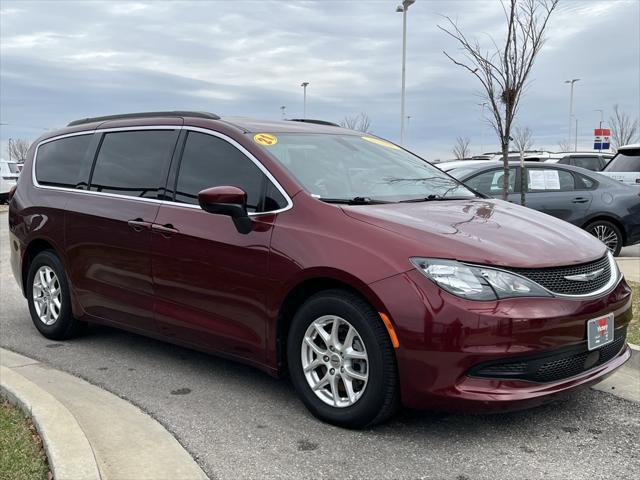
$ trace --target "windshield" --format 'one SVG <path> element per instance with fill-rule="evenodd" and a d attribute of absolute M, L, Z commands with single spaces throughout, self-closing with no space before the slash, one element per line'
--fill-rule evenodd
<path fill-rule="evenodd" d="M 12 162 L 7 162 L 8 167 L 10 172 L 15 174 L 19 173 L 19 170 L 17 164 Z"/>
<path fill-rule="evenodd" d="M 628 150 L 620 151 L 617 156 L 613 158 L 605 168 L 604 171 L 609 172 L 640 172 L 640 149 Z"/>
<path fill-rule="evenodd" d="M 420 158 L 386 141 L 370 136 L 311 134 L 278 134 L 276 143 L 264 146 L 300 183 L 309 194 L 325 199 L 366 199 L 384 201 L 398 201 L 418 199 L 471 198 L 476 195 L 458 182 Z"/>

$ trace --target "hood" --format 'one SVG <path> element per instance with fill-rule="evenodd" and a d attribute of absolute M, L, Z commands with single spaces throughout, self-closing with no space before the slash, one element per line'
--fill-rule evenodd
<path fill-rule="evenodd" d="M 528 208 L 498 200 L 472 199 L 358 206 L 344 206 L 343 210 L 349 217 L 371 224 L 418 243 L 409 255 L 451 259 L 482 264 L 509 267 L 533 268 L 579 264 L 602 258 L 606 253 L 606 246 L 586 232 L 566 222 Z"/>

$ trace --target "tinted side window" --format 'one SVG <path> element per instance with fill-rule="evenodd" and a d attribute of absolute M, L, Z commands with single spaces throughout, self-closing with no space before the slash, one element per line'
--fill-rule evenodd
<path fill-rule="evenodd" d="M 528 168 L 527 171 L 528 189 L 530 192 L 559 191 L 570 191 L 575 190 L 575 180 L 573 176 L 570 172 L 564 170 L 533 168 Z"/>
<path fill-rule="evenodd" d="M 640 171 L 640 150 L 625 150 L 618 153 L 618 155 L 610 162 L 609 162 L 604 170 L 610 172 L 636 172 Z"/>
<path fill-rule="evenodd" d="M 157 198 L 159 189 L 165 187 L 166 166 L 173 152 L 177 136 L 177 131 L 169 130 L 141 130 L 135 131 L 106 133 L 100 148 L 92 176 L 90 189 L 95 191 L 149 198 Z"/>
<path fill-rule="evenodd" d="M 562 158 L 556 163 L 561 164 L 571 164 L 571 158 L 570 156 L 566 156 Z"/>
<path fill-rule="evenodd" d="M 576 180 L 576 189 L 580 190 L 583 189 L 587 189 L 587 190 L 595 188 L 597 185 L 596 181 L 590 178 L 580 174 L 574 173 Z"/>
<path fill-rule="evenodd" d="M 501 194 L 503 185 L 502 185 L 504 174 L 503 170 L 499 169 L 481 173 L 465 182 L 464 183 L 470 187 L 478 191 L 487 195 L 493 196 Z M 517 175 L 515 169 L 511 169 L 509 176 L 509 193 L 513 193 L 516 177 Z"/>
<path fill-rule="evenodd" d="M 254 212 L 274 210 L 285 207 L 287 202 L 265 175 L 253 162 L 234 146 L 221 138 L 197 132 L 189 132 L 183 153 L 177 180 L 175 201 L 182 203 L 197 204 L 197 193 L 204 189 L 217 186 L 234 186 L 243 189 L 247 194 L 247 210 Z"/>
<path fill-rule="evenodd" d="M 86 179 L 79 179 L 78 177 L 85 159 L 86 154 L 92 138 L 92 134 L 81 135 L 73 136 L 52 141 L 41 145 L 38 149 L 35 167 L 36 178 L 39 184 L 62 187 L 73 188 L 82 183 L 86 184 Z"/>

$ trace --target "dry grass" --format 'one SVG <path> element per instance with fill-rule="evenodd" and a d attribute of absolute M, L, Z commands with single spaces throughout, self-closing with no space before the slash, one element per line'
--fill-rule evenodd
<path fill-rule="evenodd" d="M 50 478 L 49 467 L 42 446 L 42 442 L 33 425 L 22 413 L 19 409 L 0 398 L 0 480 L 44 480 Z"/>

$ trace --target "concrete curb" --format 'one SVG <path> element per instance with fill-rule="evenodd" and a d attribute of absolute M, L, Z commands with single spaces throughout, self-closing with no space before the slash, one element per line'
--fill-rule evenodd
<path fill-rule="evenodd" d="M 45 444 L 56 480 L 121 480 L 125 479 L 152 480 L 208 480 L 206 475 L 191 456 L 163 426 L 137 407 L 125 400 L 79 378 L 0 347 L 0 376 L 3 394 L 16 400 L 26 413 L 32 417 Z"/>
<path fill-rule="evenodd" d="M 95 479 L 100 479 L 100 474 L 93 451 L 87 438 L 74 416 L 53 396 L 10 368 L 0 365 L 0 394 L 22 410 L 34 423 L 42 439 L 52 473 L 56 480 Z"/>

